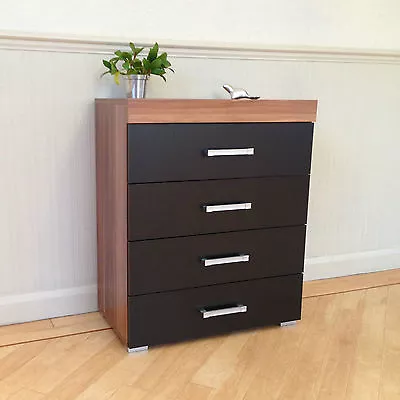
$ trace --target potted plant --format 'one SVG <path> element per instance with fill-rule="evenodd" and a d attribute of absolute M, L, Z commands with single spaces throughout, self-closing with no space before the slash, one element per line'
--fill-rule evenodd
<path fill-rule="evenodd" d="M 136 98 L 145 98 L 146 83 L 150 75 L 158 75 L 166 82 L 165 74 L 168 70 L 175 71 L 171 68 L 171 64 L 168 60 L 166 51 L 158 56 L 159 48 L 158 42 L 151 47 L 146 57 L 138 58 L 139 54 L 145 49 L 136 47 L 133 42 L 129 43 L 130 51 L 124 51 L 118 50 L 114 52 L 115 56 L 109 60 L 103 60 L 103 64 L 107 70 L 101 75 L 111 74 L 114 78 L 115 83 L 119 85 L 121 75 L 125 80 L 127 97 Z"/>

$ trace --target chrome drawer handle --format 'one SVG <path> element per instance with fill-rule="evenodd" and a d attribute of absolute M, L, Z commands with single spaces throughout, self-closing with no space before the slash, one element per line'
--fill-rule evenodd
<path fill-rule="evenodd" d="M 239 304 L 239 305 L 232 307 L 218 309 L 212 310 L 208 310 L 205 308 L 199 309 L 202 314 L 203 319 L 214 317 L 222 316 L 232 314 L 243 313 L 247 312 L 247 307 L 248 306 Z"/>
<path fill-rule="evenodd" d="M 232 204 L 214 205 L 209 205 L 204 207 L 206 213 L 214 212 L 232 211 L 241 210 L 249 210 L 253 207 L 251 202 L 246 202 L 248 203 L 236 203 Z"/>
<path fill-rule="evenodd" d="M 223 156 L 238 156 L 245 155 L 247 156 L 254 155 L 256 149 L 252 148 L 239 148 L 237 149 L 209 149 L 205 152 L 208 157 Z"/>
<path fill-rule="evenodd" d="M 215 265 L 227 264 L 234 263 L 245 262 L 249 262 L 250 256 L 251 255 L 246 254 L 244 255 L 234 256 L 215 258 L 203 258 L 202 260 L 204 264 L 205 267 L 207 267 Z"/>

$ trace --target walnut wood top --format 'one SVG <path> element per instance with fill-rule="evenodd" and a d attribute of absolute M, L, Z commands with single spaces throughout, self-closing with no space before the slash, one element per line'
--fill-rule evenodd
<path fill-rule="evenodd" d="M 213 123 L 236 122 L 316 122 L 317 100 L 243 100 L 193 99 L 96 99 L 96 103 L 106 104 L 112 107 L 118 105 L 126 106 L 128 123 Z"/>

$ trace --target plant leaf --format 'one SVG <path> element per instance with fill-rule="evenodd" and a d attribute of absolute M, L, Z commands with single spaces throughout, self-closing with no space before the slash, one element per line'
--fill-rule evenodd
<path fill-rule="evenodd" d="M 152 48 L 150 50 L 147 57 L 148 61 L 152 62 L 154 60 L 157 58 L 158 51 L 159 47 L 157 41 Z"/>
<path fill-rule="evenodd" d="M 111 63 L 109 61 L 105 60 L 103 60 L 103 65 L 107 68 L 111 69 Z"/>
<path fill-rule="evenodd" d="M 128 70 L 130 68 L 130 64 L 129 61 L 127 61 L 123 63 L 122 67 L 126 70 Z"/>
<path fill-rule="evenodd" d="M 116 50 L 114 54 L 118 56 L 119 60 L 122 56 L 122 51 L 120 50 Z"/>
<path fill-rule="evenodd" d="M 128 52 L 122 52 L 121 54 L 122 58 L 124 58 L 126 60 L 131 60 L 132 58 L 132 53 Z"/>
<path fill-rule="evenodd" d="M 136 74 L 143 74 L 144 69 L 142 61 L 138 59 L 135 59 L 133 63 L 133 67 L 136 71 Z"/>
<path fill-rule="evenodd" d="M 113 63 L 111 63 L 111 67 L 110 71 L 112 75 L 116 74 L 118 71 L 118 70 L 115 64 Z"/>
<path fill-rule="evenodd" d="M 162 59 L 165 63 L 167 60 L 167 53 L 165 52 L 163 52 L 158 58 Z"/>
<path fill-rule="evenodd" d="M 151 69 L 157 68 L 161 68 L 163 65 L 163 60 L 159 58 L 157 58 L 151 62 Z"/>
<path fill-rule="evenodd" d="M 145 74 L 150 73 L 151 69 L 151 64 L 149 60 L 147 59 L 143 59 L 143 71 Z"/>
<path fill-rule="evenodd" d="M 161 75 L 165 74 L 165 70 L 162 68 L 155 68 L 151 70 L 151 73 L 155 75 Z"/>
<path fill-rule="evenodd" d="M 134 43 L 130 42 L 129 45 L 132 51 L 134 57 L 135 57 L 140 53 L 141 53 L 142 50 L 143 52 L 144 47 L 140 48 L 135 47 Z"/>
<path fill-rule="evenodd" d="M 171 64 L 167 59 L 167 53 L 165 52 L 163 52 L 158 58 L 162 60 L 163 63 L 163 67 L 166 68 L 171 66 Z"/>
<path fill-rule="evenodd" d="M 117 85 L 121 84 L 120 83 L 120 73 L 118 70 L 114 75 L 114 80 Z"/>
<path fill-rule="evenodd" d="M 140 53 L 143 51 L 144 47 L 140 48 L 136 48 L 134 52 L 135 57 Z"/>

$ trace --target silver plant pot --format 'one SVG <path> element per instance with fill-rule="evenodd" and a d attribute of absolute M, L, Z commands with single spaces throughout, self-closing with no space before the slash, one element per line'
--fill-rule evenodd
<path fill-rule="evenodd" d="M 128 98 L 135 98 L 133 99 L 145 98 L 146 86 L 147 81 L 149 76 L 145 75 L 128 75 L 124 77 L 126 90 L 126 94 Z"/>

